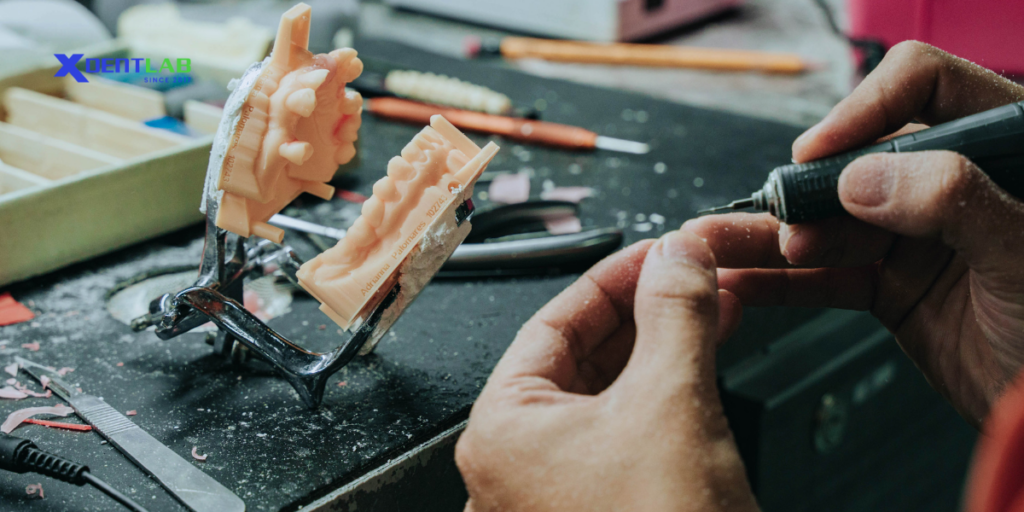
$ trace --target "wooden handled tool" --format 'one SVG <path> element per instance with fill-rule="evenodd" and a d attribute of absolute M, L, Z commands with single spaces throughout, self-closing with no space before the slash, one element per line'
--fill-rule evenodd
<path fill-rule="evenodd" d="M 553 61 L 584 63 L 665 67 L 695 68 L 734 71 L 752 70 L 779 73 L 800 73 L 810 68 L 799 55 L 786 53 L 644 44 L 613 43 L 609 44 L 514 37 L 505 37 L 500 44 L 500 51 L 503 56 L 510 59 L 535 58 Z"/>
<path fill-rule="evenodd" d="M 381 97 L 364 100 L 364 108 L 377 115 L 384 118 L 425 125 L 430 123 L 431 116 L 440 114 L 459 129 L 503 136 L 512 140 L 579 150 L 586 150 L 598 148 L 640 154 L 647 153 L 649 149 L 647 144 L 601 136 L 583 128 L 548 122 L 494 115 L 443 107 L 392 97 Z"/>

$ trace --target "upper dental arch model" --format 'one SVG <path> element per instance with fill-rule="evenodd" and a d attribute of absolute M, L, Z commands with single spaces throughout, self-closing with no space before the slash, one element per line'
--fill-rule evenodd
<path fill-rule="evenodd" d="M 346 91 L 345 85 L 359 76 L 363 67 L 354 50 L 346 48 L 315 56 L 307 50 L 311 7 L 301 2 L 283 15 L 271 57 L 255 66 L 263 66 L 258 75 L 247 73 L 242 82 L 234 86 L 251 90 L 243 103 L 232 113 L 230 101 L 225 107 L 225 116 L 234 114 L 235 123 L 222 123 L 216 140 L 227 148 L 214 146 L 213 152 L 224 151 L 215 185 L 222 193 L 215 225 L 244 237 L 256 235 L 278 243 L 283 239 L 283 230 L 268 224 L 268 220 L 304 191 L 325 199 L 333 198 L 334 188 L 326 184 L 333 176 L 339 165 L 349 162 L 356 153 L 354 145 L 361 122 L 362 98 L 358 93 Z"/>

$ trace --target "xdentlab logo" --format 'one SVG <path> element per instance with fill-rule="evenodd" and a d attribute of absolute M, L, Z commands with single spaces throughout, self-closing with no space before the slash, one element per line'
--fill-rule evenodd
<path fill-rule="evenodd" d="M 191 76 L 187 75 L 191 70 L 191 62 L 189 58 L 181 58 L 172 63 L 172 59 L 166 57 L 159 66 L 155 68 L 149 58 L 87 58 L 84 63 L 84 73 L 101 74 L 133 73 L 139 75 L 155 75 L 153 76 L 143 76 L 142 81 L 166 83 L 175 82 L 191 82 Z M 84 54 L 55 54 L 62 67 L 56 72 L 55 77 L 71 76 L 79 83 L 89 82 L 79 65 L 83 58 Z"/>

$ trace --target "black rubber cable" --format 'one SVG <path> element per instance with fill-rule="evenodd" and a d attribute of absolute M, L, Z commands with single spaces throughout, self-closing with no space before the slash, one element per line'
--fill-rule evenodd
<path fill-rule="evenodd" d="M 847 35 L 839 26 L 832 11 L 825 0 L 814 0 L 817 5 L 820 9 L 833 32 L 846 40 L 850 45 L 863 51 L 864 60 L 862 64 L 862 70 L 865 75 L 868 74 L 875 69 L 881 61 L 886 52 L 884 45 L 878 40 L 863 38 L 855 38 Z"/>
<path fill-rule="evenodd" d="M 89 483 L 118 502 L 135 512 L 148 512 L 148 511 L 98 478 L 91 474 L 87 466 L 76 463 L 39 449 L 32 441 L 0 433 L 0 469 L 21 473 L 31 472 L 47 476 L 79 486 Z"/>
<path fill-rule="evenodd" d="M 87 471 L 81 474 L 83 479 L 105 494 L 134 512 L 148 512 L 146 509 L 115 489 L 113 488 L 90 472 Z"/>

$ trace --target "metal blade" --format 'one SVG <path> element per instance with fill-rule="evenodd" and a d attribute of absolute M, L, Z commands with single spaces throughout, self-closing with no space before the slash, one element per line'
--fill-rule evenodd
<path fill-rule="evenodd" d="M 245 504 L 238 496 L 163 444 L 133 423 L 126 417 L 99 398 L 80 392 L 69 386 L 56 372 L 20 357 L 15 360 L 30 374 L 41 381 L 44 376 L 50 380 L 48 386 L 57 394 L 66 400 L 75 410 L 77 414 L 133 462 L 156 480 L 187 507 L 196 512 L 245 512 Z"/>
<path fill-rule="evenodd" d="M 44 376 L 48 379 L 47 388 L 52 390 L 55 394 L 66 401 L 69 401 L 74 397 L 78 396 L 82 394 L 77 389 L 66 382 L 56 371 L 33 362 L 16 355 L 15 360 L 20 366 L 23 369 L 41 383 Z"/>

